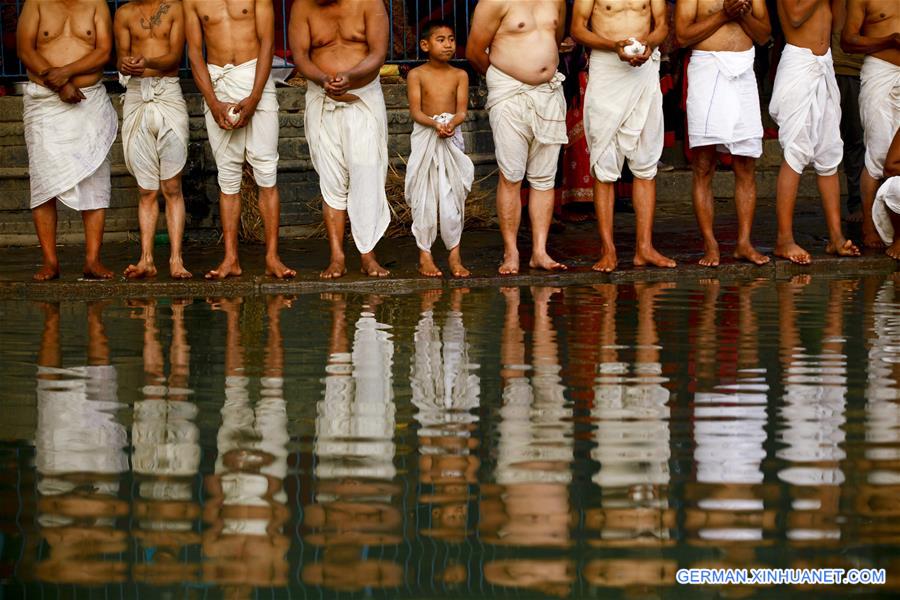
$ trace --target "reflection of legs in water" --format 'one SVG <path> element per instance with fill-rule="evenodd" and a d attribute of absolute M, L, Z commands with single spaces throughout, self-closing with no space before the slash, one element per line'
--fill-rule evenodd
<path fill-rule="evenodd" d="M 556 340 L 556 333 L 549 312 L 549 304 L 553 295 L 559 292 L 561 288 L 541 287 L 532 287 L 531 291 L 534 303 L 533 357 L 533 367 L 536 373 L 542 369 L 550 368 L 558 372 L 559 365 L 558 352 L 558 346 Z"/>
<path fill-rule="evenodd" d="M 767 284 L 767 279 L 758 279 L 752 282 L 738 285 L 738 330 L 737 367 L 739 374 L 751 369 L 759 369 L 759 341 L 756 309 L 754 305 L 753 292 L 758 288 Z"/>
<path fill-rule="evenodd" d="M 110 364 L 110 354 L 108 340 L 102 318 L 103 309 L 110 303 L 105 300 L 103 301 L 95 301 L 88 304 L 87 311 L 88 333 L 88 346 L 87 351 L 88 365 L 93 366 L 104 366 Z"/>
<path fill-rule="evenodd" d="M 716 324 L 717 313 L 716 309 L 720 288 L 720 283 L 718 279 L 708 279 L 701 282 L 704 288 L 704 295 L 699 307 L 698 324 L 695 330 L 696 339 L 691 345 L 695 354 L 694 361 L 695 365 L 697 382 L 702 386 L 715 385 L 717 365 L 718 339 Z"/>
<path fill-rule="evenodd" d="M 271 295 L 266 297 L 268 322 L 268 335 L 265 356 L 265 376 L 279 378 L 283 377 L 283 343 L 280 325 L 280 316 L 281 310 L 291 308 L 294 298 L 287 298 L 281 295 Z"/>
<path fill-rule="evenodd" d="M 511 559 L 491 561 L 484 566 L 484 574 L 487 581 L 494 585 L 517 588 L 535 590 L 547 595 L 564 598 L 569 596 L 577 576 L 575 565 L 572 561 L 564 559 Z"/>
<path fill-rule="evenodd" d="M 60 314 L 60 310 L 59 303 L 41 303 L 41 307 L 44 313 L 44 325 L 36 363 L 40 366 L 54 368 L 61 367 L 61 353 L 59 336 Z"/>
<path fill-rule="evenodd" d="M 636 361 L 638 365 L 659 364 L 659 352 L 658 339 L 655 317 L 656 301 L 658 296 L 666 290 L 674 288 L 676 284 L 672 282 L 651 283 L 637 282 L 635 286 L 638 304 L 638 319 Z M 651 374 L 654 378 L 660 376 L 657 374 Z"/>
<path fill-rule="evenodd" d="M 504 386 L 508 385 L 508 379 L 523 377 L 522 366 L 525 360 L 524 332 L 521 327 L 519 314 L 520 296 L 520 288 L 511 287 L 499 289 L 506 300 L 506 306 L 504 324 L 501 339 L 500 353 L 501 357 L 501 376 L 504 381 Z"/>

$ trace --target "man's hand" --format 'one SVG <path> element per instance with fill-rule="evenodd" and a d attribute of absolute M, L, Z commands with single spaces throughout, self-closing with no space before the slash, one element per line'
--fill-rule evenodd
<path fill-rule="evenodd" d="M 126 57 L 122 60 L 121 71 L 124 75 L 137 76 L 142 76 L 146 68 L 146 61 L 144 57 L 140 56 L 136 57 Z"/>
<path fill-rule="evenodd" d="M 325 90 L 328 95 L 335 98 L 345 95 L 349 90 L 350 80 L 346 73 L 336 73 L 325 85 Z"/>
<path fill-rule="evenodd" d="M 455 127 L 448 123 L 444 124 L 438 123 L 437 130 L 440 138 L 448 138 L 453 137 L 455 131 Z"/>
<path fill-rule="evenodd" d="M 648 43 L 644 40 L 638 40 L 644 47 L 644 52 L 638 55 L 630 57 L 629 63 L 634 67 L 638 67 L 642 65 L 649 60 L 652 55 L 653 50 Z"/>
<path fill-rule="evenodd" d="M 558 50 L 560 54 L 564 54 L 572 52 L 576 48 L 576 43 L 574 39 L 570 36 L 566 36 L 561 42 Z"/>
<path fill-rule="evenodd" d="M 250 121 L 254 114 L 258 104 L 259 100 L 255 99 L 252 97 L 248 97 L 239 102 L 235 110 L 238 114 L 239 118 L 237 122 L 233 124 L 233 129 L 239 129 L 245 127 Z"/>
<path fill-rule="evenodd" d="M 55 91 L 58 91 L 69 82 L 70 76 L 66 69 L 62 67 L 49 69 L 43 77 L 45 82 L 49 88 Z"/>
<path fill-rule="evenodd" d="M 226 130 L 233 129 L 233 125 L 228 116 L 228 111 L 233 105 L 224 102 L 216 101 L 215 103 L 209 106 L 210 111 L 215 121 L 220 128 Z"/>
<path fill-rule="evenodd" d="M 618 56 L 621 61 L 630 63 L 634 57 L 625 53 L 625 48 L 631 44 L 631 41 L 627 39 L 618 41 L 616 44 L 616 52 Z"/>
<path fill-rule="evenodd" d="M 733 20 L 741 17 L 749 9 L 747 5 L 750 3 L 745 0 L 724 0 L 723 6 L 723 10 L 728 18 Z"/>
<path fill-rule="evenodd" d="M 85 99 L 84 95 L 79 88 L 70 83 L 67 83 L 58 89 L 58 95 L 63 102 L 71 104 L 76 104 Z"/>

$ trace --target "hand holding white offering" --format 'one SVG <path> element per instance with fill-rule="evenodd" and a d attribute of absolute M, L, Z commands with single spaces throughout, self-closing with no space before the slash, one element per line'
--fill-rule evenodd
<path fill-rule="evenodd" d="M 630 56 L 639 56 L 645 52 L 645 45 L 639 42 L 636 38 L 632 37 L 627 39 L 630 43 L 629 45 L 625 46 L 623 50 L 625 55 Z"/>
<path fill-rule="evenodd" d="M 231 105 L 227 112 L 227 117 L 229 121 L 232 125 L 236 124 L 240 120 L 240 115 L 237 109 L 237 105 Z"/>

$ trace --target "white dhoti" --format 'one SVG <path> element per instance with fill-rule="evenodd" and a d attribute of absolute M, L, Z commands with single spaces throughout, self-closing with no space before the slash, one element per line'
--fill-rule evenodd
<path fill-rule="evenodd" d="M 753 69 L 755 47 L 742 52 L 692 50 L 688 71 L 687 119 L 690 148 L 716 146 L 718 150 L 735 155 L 756 158 L 762 156 L 762 140 L 763 132 L 757 83 Z"/>
<path fill-rule="evenodd" d="M 53 90 L 28 82 L 24 95 L 24 133 L 29 159 L 29 169 L 31 192 L 30 208 L 35 208 L 54 198 L 71 208 L 80 211 L 103 209 L 109 206 L 111 191 L 109 153 L 117 135 L 118 118 L 102 83 L 80 89 L 85 99 L 76 104 L 64 103 Z"/>
<path fill-rule="evenodd" d="M 894 240 L 895 232 L 891 218 L 891 213 L 900 214 L 900 176 L 894 176 L 887 179 L 879 188 L 876 194 L 873 209 L 873 218 L 875 226 L 883 242 L 888 245 L 892 244 Z"/>
<path fill-rule="evenodd" d="M 558 71 L 550 81 L 536 86 L 525 84 L 492 66 L 486 72 L 488 95 L 486 104 L 494 141 L 496 159 L 501 173 L 507 181 L 514 183 L 527 179 L 531 187 L 536 190 L 548 190 L 553 189 L 560 149 L 568 142 L 566 127 L 566 107 L 562 84 L 566 78 Z"/>
<path fill-rule="evenodd" d="M 278 117 L 279 108 L 274 84 L 270 76 L 263 90 L 263 94 L 249 123 L 241 129 L 224 130 L 219 127 L 205 102 L 204 110 L 207 132 L 218 173 L 218 182 L 221 192 L 227 194 L 239 194 L 244 161 L 248 162 L 252 168 L 255 181 L 259 187 L 270 188 L 275 186 L 277 177 L 279 124 Z M 236 66 L 229 64 L 223 66 L 207 65 L 216 97 L 219 101 L 235 105 L 251 95 L 256 73 L 257 59 Z"/>
<path fill-rule="evenodd" d="M 463 228 L 465 203 L 474 179 L 474 165 L 465 153 L 461 130 L 457 126 L 453 138 L 441 138 L 434 128 L 415 123 L 411 137 L 411 150 L 405 178 L 405 198 L 412 211 L 413 220 L 412 232 L 420 249 L 429 252 L 435 240 L 440 226 L 441 237 L 447 249 L 452 249 L 459 245 Z M 435 121 L 444 124 L 449 123 L 453 116 L 447 112 L 433 117 Z"/>
<path fill-rule="evenodd" d="M 801 173 L 808 164 L 812 163 L 817 173 L 822 176 L 834 175 L 843 157 L 843 144 L 840 134 L 841 111 L 839 90 L 837 84 L 830 49 L 822 56 L 814 55 L 811 50 L 787 44 L 784 48 L 777 70 L 769 111 L 779 128 L 779 139 L 787 165 L 797 173 Z"/>
<path fill-rule="evenodd" d="M 387 143 L 387 116 L 380 79 L 376 79 L 363 87 L 349 92 L 360 99 L 352 102 L 338 102 L 327 96 L 323 88 L 308 80 L 307 85 L 304 125 L 312 163 L 319 177 L 323 199 L 333 209 L 347 211 L 355 244 L 362 255 L 372 251 L 388 227 L 390 220 L 390 212 L 385 191 L 385 184 L 388 164 Z"/>
<path fill-rule="evenodd" d="M 123 104 L 122 142 L 125 164 L 141 188 L 147 190 L 159 190 L 159 182 L 173 178 L 182 171 L 187 160 L 189 131 L 187 106 L 177 77 L 157 77 L 135 78 L 120 75 L 120 81 L 126 88 Z"/>
<path fill-rule="evenodd" d="M 646 180 L 654 180 L 664 143 L 664 129 L 661 90 L 659 84 L 660 52 L 654 51 L 650 59 L 638 68 L 620 60 L 615 52 L 593 50 L 590 57 L 588 82 L 584 102 L 584 127 L 590 153 L 591 173 L 598 181 L 610 183 L 619 180 L 625 158 L 635 177 Z"/>
<path fill-rule="evenodd" d="M 860 88 L 859 101 L 861 121 L 864 129 L 865 147 L 865 167 L 874 180 L 883 178 L 884 161 L 894 136 L 900 126 L 900 66 L 891 63 L 870 55 L 865 58 L 860 74 Z"/>

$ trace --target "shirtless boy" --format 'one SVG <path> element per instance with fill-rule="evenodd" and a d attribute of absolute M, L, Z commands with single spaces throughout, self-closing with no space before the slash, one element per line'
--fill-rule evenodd
<path fill-rule="evenodd" d="M 460 125 L 465 121 L 468 103 L 468 76 L 466 72 L 449 64 L 456 51 L 455 35 L 451 26 L 442 20 L 426 23 L 421 32 L 420 48 L 428 57 L 427 63 L 410 71 L 407 80 L 410 114 L 415 123 L 411 138 L 411 151 L 406 173 L 405 196 L 413 214 L 412 231 L 420 251 L 419 272 L 426 276 L 439 277 L 443 274 L 434 262 L 431 247 L 436 238 L 439 224 L 442 238 L 449 252 L 449 266 L 454 277 L 467 277 L 471 273 L 463 266 L 460 255 L 460 240 L 463 228 L 465 203 L 474 178 L 474 166 L 465 153 Z"/>
<path fill-rule="evenodd" d="M 244 161 L 249 162 L 259 189 L 259 210 L 264 224 L 266 252 L 266 275 L 281 279 L 294 277 L 297 273 L 283 264 L 278 256 L 279 198 L 276 182 L 278 159 L 278 104 L 274 84 L 270 76 L 274 44 L 274 14 L 271 0 L 184 0 L 185 30 L 193 78 L 203 97 L 207 132 L 218 171 L 220 207 L 225 255 L 220 265 L 206 274 L 208 280 L 242 275 L 238 254 L 238 230 L 240 219 L 240 188 Z"/>
<path fill-rule="evenodd" d="M 83 271 L 86 278 L 110 279 L 113 273 L 102 264 L 99 256 L 104 231 L 105 209 L 109 206 L 111 187 L 108 155 L 117 134 L 118 120 L 101 80 L 103 67 L 109 59 L 112 47 L 112 23 L 107 3 L 102 0 L 25 0 L 17 27 L 17 54 L 26 67 L 30 81 L 24 93 L 24 130 L 29 159 L 31 194 L 30 206 L 43 257 L 43 266 L 33 275 L 36 282 L 59 278 L 60 270 L 56 247 L 57 201 L 81 213 L 85 234 L 85 260 Z"/>
<path fill-rule="evenodd" d="M 778 0 L 778 14 L 787 43 L 783 50 L 776 75 L 769 111 L 779 128 L 779 139 L 784 155 L 777 180 L 776 205 L 778 228 L 775 255 L 802 265 L 811 263 L 811 255 L 796 243 L 793 234 L 793 215 L 801 174 L 804 168 L 812 162 L 815 169 L 829 236 L 827 253 L 845 256 L 858 256 L 859 249 L 843 236 L 841 228 L 840 186 L 837 171 L 843 155 L 843 145 L 840 135 L 840 99 L 830 49 L 830 39 L 832 14 L 829 0 Z"/>
<path fill-rule="evenodd" d="M 733 168 L 735 179 L 735 202 L 739 228 L 733 257 L 760 265 L 768 263 L 770 259 L 757 251 L 750 242 L 756 199 L 755 162 L 762 154 L 762 127 L 757 84 L 753 68 L 755 53 L 754 42 L 761 45 L 767 43 L 771 32 L 765 0 L 677 0 L 675 21 L 676 35 L 680 45 L 693 48 L 688 69 L 688 96 L 687 101 L 689 142 L 694 155 L 692 160 L 694 209 L 704 242 L 704 255 L 699 262 L 703 266 L 716 267 L 720 261 L 719 246 L 714 233 L 714 210 L 712 179 L 715 172 L 717 150 L 729 152 L 733 157 Z"/>
<path fill-rule="evenodd" d="M 560 149 L 567 141 L 565 118 L 565 100 L 562 88 L 563 75 L 557 72 L 559 45 L 563 37 L 566 13 L 564 0 L 481 0 L 476 4 L 466 48 L 466 57 L 474 68 L 485 75 L 488 89 L 487 107 L 494 139 L 495 153 L 500 172 L 497 193 L 497 210 L 504 246 L 504 257 L 499 269 L 500 274 L 519 273 L 520 263 L 516 240 L 521 218 L 520 188 L 522 180 L 527 177 L 530 187 L 528 206 L 532 232 L 532 254 L 529 267 L 550 270 L 565 270 L 565 266 L 549 256 L 546 248 L 554 201 L 553 187 Z"/>
<path fill-rule="evenodd" d="M 865 152 L 865 166 L 860 177 L 860 184 L 863 208 L 862 245 L 869 247 L 881 247 L 881 242 L 872 222 L 872 210 L 873 200 L 880 181 L 884 178 L 883 169 L 885 157 L 892 140 L 900 125 L 900 4 L 894 0 L 849 0 L 845 25 L 842 34 L 842 48 L 848 52 L 866 54 L 860 74 L 861 85 L 859 98 L 860 116 L 864 130 Z"/>
<path fill-rule="evenodd" d="M 614 183 L 619 179 L 626 157 L 634 177 L 634 203 L 636 226 L 635 266 L 676 267 L 676 262 L 656 251 L 652 243 L 652 227 L 655 208 L 655 176 L 662 151 L 664 134 L 661 90 L 659 86 L 660 55 L 657 48 L 667 36 L 666 0 L 651 0 L 642 3 L 631 0 L 576 0 L 572 22 L 572 34 L 575 40 L 591 49 L 588 84 L 584 104 L 584 125 L 590 151 L 591 172 L 594 178 L 594 200 L 602 246 L 600 258 L 592 269 L 609 273 L 617 267 L 618 261 L 613 236 Z M 641 47 L 628 50 L 634 39 Z"/>
<path fill-rule="evenodd" d="M 374 249 L 390 223 L 390 213 L 384 188 L 388 165 L 387 142 L 387 115 L 378 72 L 386 60 L 389 32 L 388 17 L 382 0 L 296 0 L 292 7 L 289 29 L 291 50 L 299 72 L 307 81 L 306 104 L 304 123 L 312 163 L 320 179 L 320 188 L 323 198 L 323 218 L 327 229 L 331 254 L 330 263 L 320 275 L 323 279 L 339 278 L 346 273 L 343 244 L 346 221 L 349 216 L 352 236 L 360 254 L 362 274 L 375 277 L 386 277 L 390 272 L 377 262 Z"/>
<path fill-rule="evenodd" d="M 885 180 L 879 188 L 875 198 L 872 216 L 876 227 L 883 243 L 887 245 L 886 254 L 896 260 L 900 260 L 900 129 L 895 134 L 883 164 L 883 175 Z"/>
<path fill-rule="evenodd" d="M 184 21 L 181 3 L 173 0 L 134 0 L 116 10 L 114 24 L 118 67 L 120 80 L 126 88 L 123 109 L 123 152 L 127 168 L 137 181 L 140 195 L 139 220 L 141 239 L 141 257 L 137 264 L 129 265 L 123 274 L 129 278 L 154 277 L 157 272 L 153 256 L 153 245 L 159 210 L 157 199 L 161 187 L 166 203 L 166 217 L 171 247 L 169 267 L 173 279 L 188 279 L 192 274 L 183 267 L 181 248 L 185 218 L 184 198 L 182 193 L 181 174 L 187 159 L 189 129 L 187 108 L 177 76 L 184 45 Z"/>

